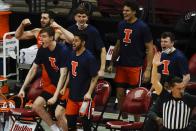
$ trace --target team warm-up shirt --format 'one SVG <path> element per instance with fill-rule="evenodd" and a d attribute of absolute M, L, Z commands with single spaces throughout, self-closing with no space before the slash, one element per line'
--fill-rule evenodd
<path fill-rule="evenodd" d="M 183 78 L 183 75 L 185 75 L 189 73 L 188 67 L 188 63 L 186 58 L 182 52 L 177 49 L 175 51 L 170 54 L 162 53 L 161 57 L 161 61 L 163 61 L 163 64 L 158 67 L 158 71 L 161 75 L 161 82 L 164 86 L 165 81 L 166 82 L 172 81 L 170 80 L 175 76 L 182 78 Z"/>
<path fill-rule="evenodd" d="M 76 56 L 75 52 L 73 51 L 70 56 L 67 67 L 68 67 L 70 74 L 70 79 L 69 83 L 70 91 L 69 97 L 71 100 L 78 101 L 83 101 L 84 96 L 87 92 L 90 86 L 91 78 L 97 75 L 98 70 L 98 66 L 96 60 L 90 51 L 86 50 L 79 56 Z"/>
<path fill-rule="evenodd" d="M 137 21 L 131 24 L 132 23 L 128 23 L 125 21 L 121 21 L 118 26 L 118 38 L 120 41 L 120 53 L 119 51 L 120 58 L 118 64 L 118 65 L 123 66 L 130 66 L 134 67 L 141 66 L 143 65 L 146 52 L 145 49 L 145 43 L 149 42 L 152 40 L 152 36 L 150 31 L 147 25 L 139 19 Z"/>
<path fill-rule="evenodd" d="M 171 93 L 164 89 L 163 90 L 160 95 L 156 102 L 153 106 L 150 113 L 151 117 L 154 119 L 161 109 L 163 121 L 163 126 L 168 129 L 183 129 L 187 127 L 189 122 L 191 112 L 194 106 L 196 106 L 196 96 L 191 95 L 187 93 L 184 93 L 182 98 L 180 98 L 178 99 L 173 97 Z"/>
<path fill-rule="evenodd" d="M 98 63 L 100 64 L 100 56 L 101 50 L 104 46 L 104 44 L 99 33 L 97 29 L 91 25 L 88 25 L 85 29 L 81 30 L 79 30 L 77 25 L 76 24 L 72 26 L 67 29 L 74 34 L 74 33 L 82 31 L 83 32 L 87 34 L 88 38 L 87 37 L 87 42 L 85 43 L 85 47 L 94 55 Z"/>
<path fill-rule="evenodd" d="M 66 67 L 66 63 L 69 55 L 70 54 L 69 51 L 65 45 L 57 43 L 55 49 L 52 51 L 51 52 L 48 48 L 44 48 L 41 46 L 38 50 L 36 57 L 34 61 L 35 64 L 42 65 L 42 66 L 44 69 L 42 70 L 46 70 L 47 74 L 49 77 L 53 85 L 54 84 L 56 87 L 59 80 L 60 74 L 60 68 L 62 68 Z"/>

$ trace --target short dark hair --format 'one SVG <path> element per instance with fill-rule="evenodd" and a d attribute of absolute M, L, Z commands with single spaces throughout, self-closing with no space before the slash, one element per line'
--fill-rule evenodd
<path fill-rule="evenodd" d="M 161 38 L 165 38 L 164 39 L 168 37 L 169 37 L 172 42 L 176 41 L 175 40 L 175 35 L 171 32 L 164 32 L 161 34 Z"/>
<path fill-rule="evenodd" d="M 169 87 L 173 87 L 175 84 L 176 83 L 181 83 L 182 82 L 182 78 L 175 76 L 171 78 L 169 84 L 168 82 L 169 86 Z"/>
<path fill-rule="evenodd" d="M 41 28 L 40 34 L 45 33 L 46 33 L 50 36 L 49 37 L 53 36 L 54 38 L 55 32 L 54 28 L 49 26 L 50 27 L 46 27 L 42 29 Z"/>
<path fill-rule="evenodd" d="M 89 16 L 89 12 L 84 8 L 82 7 L 78 7 L 74 12 L 74 16 L 78 14 L 87 14 L 85 15 Z"/>
<path fill-rule="evenodd" d="M 50 19 L 54 19 L 55 17 L 55 13 L 51 11 L 44 11 L 40 14 L 48 14 L 48 15 Z"/>
<path fill-rule="evenodd" d="M 125 0 L 123 4 L 123 6 L 127 6 L 131 8 L 131 10 L 135 11 L 136 13 L 136 17 L 139 13 L 139 5 L 137 1 L 135 0 Z"/>
<path fill-rule="evenodd" d="M 79 38 L 82 42 L 85 41 L 86 42 L 88 38 L 87 34 L 85 32 L 81 31 L 74 33 L 74 36 L 80 37 Z"/>

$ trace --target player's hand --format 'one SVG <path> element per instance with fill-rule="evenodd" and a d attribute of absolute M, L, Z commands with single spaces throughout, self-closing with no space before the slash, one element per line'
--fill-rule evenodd
<path fill-rule="evenodd" d="M 54 21 L 53 21 L 50 26 L 54 28 L 59 28 L 61 26 L 58 24 Z"/>
<path fill-rule="evenodd" d="M 64 88 L 60 90 L 60 94 L 63 95 L 65 94 L 65 88 Z"/>
<path fill-rule="evenodd" d="M 24 90 L 21 89 L 18 94 L 18 96 L 24 98 L 25 97 L 25 93 Z"/>
<path fill-rule="evenodd" d="M 159 125 L 163 124 L 162 123 L 162 118 L 158 117 L 157 116 L 156 121 L 158 124 Z"/>
<path fill-rule="evenodd" d="M 25 27 L 31 25 L 31 21 L 29 19 L 25 19 L 22 21 L 22 25 Z"/>
<path fill-rule="evenodd" d="M 98 76 L 100 77 L 104 77 L 105 72 L 103 71 L 105 70 L 100 69 L 98 72 Z"/>
<path fill-rule="evenodd" d="M 147 94 L 149 96 L 151 96 L 153 92 L 154 91 L 155 91 L 153 86 L 153 84 Z"/>
<path fill-rule="evenodd" d="M 48 105 L 52 105 L 57 101 L 57 97 L 54 96 L 48 100 L 47 103 Z"/>
<path fill-rule="evenodd" d="M 110 74 L 113 70 L 113 65 L 110 65 L 107 69 L 107 70 Z"/>
<path fill-rule="evenodd" d="M 150 91 L 148 91 L 147 96 L 151 96 L 152 94 L 152 92 Z"/>
<path fill-rule="evenodd" d="M 159 52 L 155 53 L 153 60 L 152 64 L 153 62 L 153 66 L 160 66 L 162 64 L 161 59 L 161 54 L 162 53 Z"/>
<path fill-rule="evenodd" d="M 91 99 L 91 94 L 90 94 L 87 92 L 84 97 L 84 101 L 92 100 Z"/>
<path fill-rule="evenodd" d="M 162 128 L 163 124 L 163 119 L 159 117 L 157 117 L 156 120 L 155 120 L 159 128 L 159 130 Z"/>
<path fill-rule="evenodd" d="M 146 83 L 150 81 L 151 71 L 152 70 L 145 70 L 144 74 L 143 75 L 143 81 L 141 82 Z"/>

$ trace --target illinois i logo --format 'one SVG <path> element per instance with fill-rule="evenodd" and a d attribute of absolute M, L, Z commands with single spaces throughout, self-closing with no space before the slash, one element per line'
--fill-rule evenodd
<path fill-rule="evenodd" d="M 124 44 L 125 42 L 125 46 L 127 46 L 130 42 L 131 44 L 131 37 L 133 30 L 129 29 L 124 29 L 125 37 L 123 39 Z"/>
<path fill-rule="evenodd" d="M 56 66 L 55 62 L 56 64 L 56 58 L 50 57 L 49 56 L 49 60 L 52 68 L 56 71 L 60 70 L 59 69 L 58 66 Z"/>

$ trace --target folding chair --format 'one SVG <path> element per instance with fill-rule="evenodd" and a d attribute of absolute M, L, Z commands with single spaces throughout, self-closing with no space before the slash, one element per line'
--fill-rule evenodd
<path fill-rule="evenodd" d="M 93 123 L 92 128 L 93 126 L 94 131 L 97 131 L 97 129 L 99 125 L 103 120 L 103 115 L 107 107 L 107 103 L 108 103 L 111 92 L 111 87 L 110 83 L 104 80 L 99 80 L 97 83 L 97 84 L 95 88 L 95 93 L 92 103 L 92 109 L 93 107 L 96 111 L 97 107 L 98 109 L 101 113 L 102 114 L 97 114 L 93 113 L 93 109 L 91 110 L 90 108 L 89 112 L 91 121 Z M 78 116 L 77 122 L 77 126 L 80 127 L 82 126 L 81 118 L 79 117 Z"/>
<path fill-rule="evenodd" d="M 192 77 L 195 77 L 196 75 L 196 53 L 194 54 L 193 55 L 190 59 L 189 62 L 189 71 Z M 196 82 L 192 81 L 190 81 L 187 85 L 186 89 L 190 91 L 191 91 L 191 92 L 196 90 Z"/>
<path fill-rule="evenodd" d="M 108 121 L 106 124 L 106 128 L 109 128 L 110 130 L 114 129 L 123 130 L 141 130 L 143 126 L 143 122 L 129 122 L 121 120 L 120 119 L 122 113 L 127 113 L 133 115 L 137 115 L 141 116 L 142 114 L 146 114 L 148 112 L 150 104 L 151 99 L 149 95 L 148 94 L 147 95 L 148 91 L 146 88 L 142 87 L 137 87 L 139 88 L 131 89 L 130 91 L 125 97 L 120 110 L 119 117 L 118 115 L 118 120 L 112 121 Z"/>
<path fill-rule="evenodd" d="M 9 92 L 9 88 L 7 82 L 7 78 L 6 78 L 2 76 L 0 76 L 0 93 L 4 94 L 8 94 Z"/>
<path fill-rule="evenodd" d="M 40 131 L 44 131 L 44 130 L 40 124 L 41 122 L 41 118 L 34 112 L 30 109 L 22 108 L 16 108 L 14 109 L 10 109 L 10 114 L 12 118 L 13 121 L 13 125 L 11 131 L 20 130 L 28 130 L 28 129 L 33 131 L 36 130 Z M 36 79 L 33 83 L 29 88 L 30 88 L 27 94 L 28 99 L 33 101 L 41 94 L 42 90 L 41 78 Z M 39 85 L 37 84 L 40 83 Z"/>
<path fill-rule="evenodd" d="M 16 95 L 8 94 L 6 97 L 4 94 L 0 93 L 0 120 L 1 118 L 0 123 L 0 130 L 10 130 L 11 128 L 10 122 L 12 125 L 12 121 L 10 117 L 9 116 L 10 110 L 14 108 L 19 106 L 21 108 L 23 105 L 23 98 L 19 97 Z M 19 99 L 17 99 L 15 98 L 19 98 L 20 102 L 20 104 L 18 104 L 19 102 L 18 100 L 17 102 L 15 101 Z"/>
<path fill-rule="evenodd" d="M 100 123 L 103 119 L 103 115 L 107 107 L 107 104 L 109 100 L 111 92 L 111 87 L 110 83 L 104 80 L 99 80 L 95 89 L 94 104 L 95 102 L 95 110 L 98 107 L 102 107 L 101 112 L 102 113 L 98 115 L 96 114 L 92 114 L 91 119 L 93 123 L 95 123 L 94 127 L 93 125 L 94 131 L 96 131 Z"/>
<path fill-rule="evenodd" d="M 194 54 L 193 54 L 189 61 L 189 70 L 191 74 L 196 75 L 196 53 Z"/>

